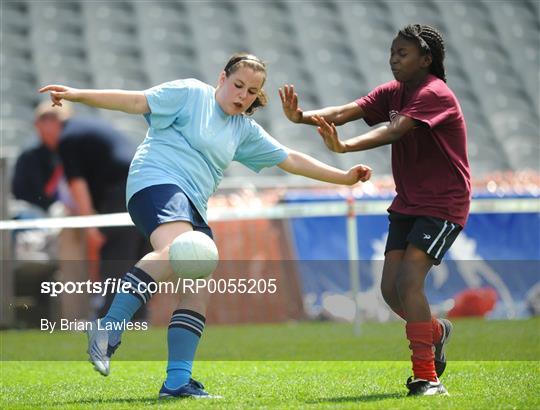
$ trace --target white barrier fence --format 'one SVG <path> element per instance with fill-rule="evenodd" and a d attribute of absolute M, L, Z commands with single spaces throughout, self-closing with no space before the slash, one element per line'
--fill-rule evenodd
<path fill-rule="evenodd" d="M 302 203 L 278 204 L 270 207 L 248 208 L 211 208 L 208 212 L 209 222 L 262 219 L 280 219 L 331 216 L 346 216 L 348 212 L 348 206 L 345 198 L 341 201 L 316 202 Z M 72 228 L 127 226 L 133 225 L 128 213 L 114 213 L 114 214 L 52 218 L 44 218 L 24 220 L 0 220 L 0 231 L 22 229 L 49 229 Z M 471 206 L 471 213 L 501 213 L 505 212 L 518 213 L 540 212 L 540 201 L 535 198 L 525 198 L 521 199 L 474 199 Z M 372 200 L 356 199 L 354 206 L 354 212 L 358 215 L 378 215 L 385 214 L 390 202 L 386 200 Z"/>

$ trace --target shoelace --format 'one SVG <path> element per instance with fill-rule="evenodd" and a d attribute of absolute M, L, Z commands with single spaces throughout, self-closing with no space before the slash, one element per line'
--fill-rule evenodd
<path fill-rule="evenodd" d="M 189 384 L 197 388 L 204 390 L 204 387 L 202 383 L 191 378 L 190 377 Z"/>

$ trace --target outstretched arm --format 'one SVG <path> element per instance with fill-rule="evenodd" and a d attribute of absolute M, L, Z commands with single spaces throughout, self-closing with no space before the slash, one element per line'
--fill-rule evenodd
<path fill-rule="evenodd" d="M 312 125 L 318 125 L 315 119 L 316 115 L 325 118 L 327 122 L 341 125 L 364 117 L 364 111 L 354 102 L 339 106 L 331 106 L 316 110 L 308 111 L 304 112 L 298 105 L 298 95 L 295 93 L 293 85 L 286 85 L 278 90 L 282 103 L 283 110 L 287 118 L 294 123 L 302 123 Z"/>
<path fill-rule="evenodd" d="M 290 150 L 287 158 L 282 162 L 278 166 L 285 171 L 293 174 L 300 175 L 325 182 L 346 185 L 353 185 L 359 181 L 366 182 L 371 176 L 372 171 L 370 167 L 363 165 L 357 165 L 346 171 L 341 170 L 328 165 L 306 154 Z"/>
<path fill-rule="evenodd" d="M 407 116 L 397 115 L 389 124 L 370 131 L 362 135 L 343 141 L 339 139 L 335 124 L 329 123 L 323 118 L 319 116 L 315 116 L 315 121 L 319 124 L 318 131 L 326 145 L 333 152 L 341 153 L 366 150 L 393 143 L 398 140 L 405 134 L 418 126 L 421 123 Z"/>
<path fill-rule="evenodd" d="M 79 89 L 68 87 L 61 85 L 48 85 L 39 90 L 40 93 L 49 92 L 53 105 L 62 106 L 61 100 L 65 100 L 73 102 L 77 102 L 94 107 L 121 111 L 133 114 L 142 114 L 149 113 L 150 109 L 143 91 L 109 90 L 101 90 Z"/>

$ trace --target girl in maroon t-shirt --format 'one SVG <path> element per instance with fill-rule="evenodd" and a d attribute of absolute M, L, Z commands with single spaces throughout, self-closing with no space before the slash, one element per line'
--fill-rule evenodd
<path fill-rule="evenodd" d="M 395 80 L 378 87 L 366 96 L 348 104 L 304 112 L 298 106 L 298 97 L 291 84 L 279 90 L 285 115 L 293 122 L 315 125 L 328 148 L 337 153 L 366 150 L 392 143 L 392 168 L 397 194 L 389 209 L 389 229 L 381 286 L 383 297 L 393 311 L 406 320 L 406 333 L 412 352 L 413 376 L 406 382 L 410 395 L 448 394 L 439 379 L 446 366 L 444 346 L 453 327 L 448 320 L 432 318 L 424 290 L 424 281 L 431 267 L 439 263 L 465 224 L 468 215 L 470 202 L 470 173 L 466 150 L 466 127 L 462 112 L 456 97 L 446 84 L 444 61 L 445 47 L 441 34 L 433 27 L 417 24 L 404 27 L 392 42 L 390 64 Z M 362 118 L 370 125 L 389 123 L 357 137 L 342 142 L 338 137 L 336 126 Z"/>

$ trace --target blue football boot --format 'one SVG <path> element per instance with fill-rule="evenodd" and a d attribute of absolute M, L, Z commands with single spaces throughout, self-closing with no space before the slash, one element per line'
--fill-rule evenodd
<path fill-rule="evenodd" d="M 204 390 L 203 384 L 191 378 L 187 384 L 183 385 L 176 389 L 169 389 L 164 383 L 161 388 L 159 392 L 159 399 L 178 398 L 190 398 L 188 397 L 199 399 L 218 398 L 222 398 L 219 396 L 211 395 Z"/>

